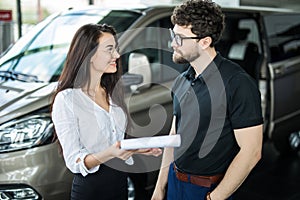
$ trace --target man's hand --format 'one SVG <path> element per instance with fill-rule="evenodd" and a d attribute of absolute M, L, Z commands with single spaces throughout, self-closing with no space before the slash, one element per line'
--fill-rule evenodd
<path fill-rule="evenodd" d="M 163 200 L 165 195 L 165 188 L 161 189 L 163 188 L 160 188 L 156 187 L 153 193 L 151 200 Z"/>
<path fill-rule="evenodd" d="M 144 149 L 139 149 L 135 151 L 135 154 L 149 155 L 156 156 L 156 157 L 162 154 L 162 150 L 159 148 L 148 148 Z"/>

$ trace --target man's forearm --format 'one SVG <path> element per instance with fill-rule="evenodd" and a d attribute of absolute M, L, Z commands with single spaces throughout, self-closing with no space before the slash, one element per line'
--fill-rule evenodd
<path fill-rule="evenodd" d="M 163 200 L 166 192 L 166 187 L 168 180 L 169 165 L 173 160 L 173 148 L 165 148 L 164 152 L 161 166 L 158 178 L 154 192 L 152 196 L 151 200 Z"/>
<path fill-rule="evenodd" d="M 259 150 L 258 150 L 254 152 L 252 152 L 250 156 L 249 153 L 250 152 L 246 152 L 240 151 L 236 156 L 232 162 L 227 170 L 225 175 L 223 179 L 213 192 L 210 194 L 211 200 L 223 200 L 227 198 L 235 192 L 244 181 L 249 174 L 253 168 L 261 158 L 261 154 Z"/>
<path fill-rule="evenodd" d="M 167 183 L 169 168 L 170 163 L 173 162 L 173 148 L 165 148 L 162 160 L 161 168 L 159 174 L 157 182 L 157 186 L 162 188 L 166 188 L 165 187 Z"/>

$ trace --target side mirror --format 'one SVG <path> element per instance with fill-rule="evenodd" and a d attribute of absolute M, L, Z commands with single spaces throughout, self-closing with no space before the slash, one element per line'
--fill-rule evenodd
<path fill-rule="evenodd" d="M 129 56 L 128 68 L 128 72 L 129 74 L 140 75 L 142 76 L 142 82 L 138 84 L 134 85 L 132 83 L 131 88 L 133 90 L 139 90 L 149 88 L 151 85 L 152 77 L 150 63 L 146 55 L 139 53 L 131 53 Z"/>

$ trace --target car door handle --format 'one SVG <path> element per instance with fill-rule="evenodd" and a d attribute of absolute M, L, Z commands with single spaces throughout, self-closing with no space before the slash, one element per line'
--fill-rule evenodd
<path fill-rule="evenodd" d="M 274 70 L 274 72 L 276 75 L 280 75 L 284 73 L 285 69 L 285 67 L 283 66 L 278 66 L 280 67 L 276 67 Z"/>

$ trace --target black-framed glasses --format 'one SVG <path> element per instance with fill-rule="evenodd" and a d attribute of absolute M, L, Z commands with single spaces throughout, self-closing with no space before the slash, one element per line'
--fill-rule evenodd
<path fill-rule="evenodd" d="M 169 29 L 172 40 L 176 40 L 175 41 L 178 46 L 182 46 L 184 38 L 185 39 L 201 39 L 204 37 L 183 37 L 177 34 L 176 35 L 172 29 Z"/>

